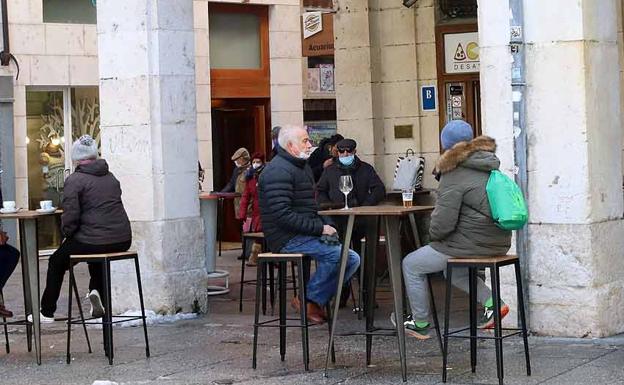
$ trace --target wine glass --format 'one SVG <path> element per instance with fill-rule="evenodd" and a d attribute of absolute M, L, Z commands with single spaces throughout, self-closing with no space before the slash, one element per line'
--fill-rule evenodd
<path fill-rule="evenodd" d="M 344 175 L 340 177 L 340 183 L 339 188 L 341 192 L 345 195 L 345 207 L 342 209 L 348 209 L 347 198 L 348 194 L 352 191 L 353 187 L 353 183 L 352 179 L 350 175 Z"/>

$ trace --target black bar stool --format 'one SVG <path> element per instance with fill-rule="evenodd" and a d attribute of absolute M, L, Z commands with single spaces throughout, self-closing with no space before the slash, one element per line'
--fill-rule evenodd
<path fill-rule="evenodd" d="M 263 232 L 242 232 L 242 239 L 241 269 L 240 284 L 239 307 L 239 312 L 243 312 L 243 293 L 244 285 L 256 285 L 256 279 L 249 280 L 245 280 L 246 258 L 248 251 L 247 245 L 249 241 L 261 241 L 263 252 L 268 250 Z M 266 284 L 267 272 L 269 277 L 269 285 L 270 301 L 272 312 L 274 308 L 275 294 L 273 262 L 263 266 L 261 278 L 262 278 L 262 314 L 266 315 Z M 292 289 L 295 297 L 297 295 L 297 280 L 295 270 L 295 264 L 291 262 L 291 275 Z M 257 268 L 260 269 L 260 265 L 258 264 Z"/>
<path fill-rule="evenodd" d="M 146 357 L 150 357 L 149 345 L 142 288 L 138 258 L 138 254 L 134 251 L 101 254 L 79 255 L 74 255 L 70 256 L 70 267 L 69 265 L 70 279 L 68 304 L 67 337 L 67 365 L 71 362 L 70 346 L 71 340 L 71 324 L 82 324 L 86 331 L 86 324 L 102 324 L 105 352 L 108 357 L 110 366 L 113 364 L 114 351 L 113 340 L 113 324 L 135 320 L 142 320 L 146 349 Z M 71 312 L 72 308 L 72 299 L 71 290 L 73 288 L 77 297 L 78 298 L 78 292 L 73 269 L 76 264 L 81 262 L 98 263 L 103 263 L 103 273 L 104 293 L 100 293 L 105 310 L 105 313 L 101 322 L 93 322 L 94 318 L 85 319 L 78 299 L 80 314 L 80 320 L 73 320 Z M 121 318 L 121 320 L 113 321 L 112 311 L 111 290 L 111 280 L 110 263 L 119 260 L 134 260 L 141 311 L 141 316 L 115 316 L 115 318 Z"/>
<path fill-rule="evenodd" d="M 477 339 L 494 339 L 496 351 L 497 373 L 499 384 L 503 384 L 504 373 L 503 366 L 503 351 L 502 342 L 504 338 L 522 334 L 524 348 L 527 376 L 531 376 L 531 371 L 523 294 L 519 260 L 516 255 L 507 255 L 482 258 L 452 258 L 447 261 L 447 267 L 445 317 L 443 352 L 443 383 L 447 380 L 448 338 L 470 338 L 471 364 L 472 373 L 476 372 L 477 354 Z M 449 332 L 449 322 L 452 274 L 453 268 L 468 268 L 470 285 L 470 326 Z M 494 337 L 477 334 L 476 306 L 477 302 L 477 269 L 490 268 L 492 287 L 492 294 L 494 305 Z M 503 328 L 501 322 L 500 289 L 500 279 L 499 268 L 505 266 L 514 264 L 515 271 L 518 303 L 518 308 L 521 324 L 521 328 Z M 462 333 L 469 330 L 469 335 Z M 503 332 L 510 332 L 504 336 Z"/>
<path fill-rule="evenodd" d="M 305 277 L 309 275 L 303 271 L 306 269 L 305 258 L 303 254 L 288 254 L 265 253 L 259 254 L 258 259 L 255 312 L 252 368 L 256 368 L 258 329 L 261 327 L 278 327 L 280 330 L 280 352 L 281 360 L 284 361 L 286 350 L 286 329 L 290 327 L 296 327 L 301 328 L 304 366 L 306 371 L 309 369 L 309 350 L 308 327 L 305 298 Z M 260 284 L 262 281 L 262 272 L 265 265 L 268 265 L 275 262 L 278 266 L 279 313 L 279 318 L 261 322 L 259 322 L 260 308 Z M 292 324 L 288 324 L 288 321 L 296 321 L 296 318 L 286 318 L 286 285 L 287 263 L 290 262 L 297 265 L 301 308 L 300 312 L 299 325 Z"/>

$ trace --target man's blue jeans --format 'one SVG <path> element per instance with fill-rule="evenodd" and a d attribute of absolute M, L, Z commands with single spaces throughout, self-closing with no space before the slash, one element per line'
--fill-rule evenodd
<path fill-rule="evenodd" d="M 341 245 L 329 245 L 320 241 L 320 237 L 299 235 L 291 239 L 281 250 L 282 253 L 302 253 L 311 257 L 317 262 L 315 274 L 311 278 L 307 285 L 307 300 L 322 306 L 326 305 L 336 293 L 340 263 L 341 251 Z M 356 271 L 360 262 L 360 258 L 358 254 L 350 249 L 345 276 L 346 283 Z"/>

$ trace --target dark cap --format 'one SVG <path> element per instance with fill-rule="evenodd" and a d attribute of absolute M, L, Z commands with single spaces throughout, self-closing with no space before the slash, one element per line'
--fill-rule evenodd
<path fill-rule="evenodd" d="M 343 139 L 336 143 L 336 148 L 340 150 L 342 149 L 346 149 L 350 151 L 350 152 L 354 150 L 355 149 L 357 144 L 355 140 L 351 139 Z"/>

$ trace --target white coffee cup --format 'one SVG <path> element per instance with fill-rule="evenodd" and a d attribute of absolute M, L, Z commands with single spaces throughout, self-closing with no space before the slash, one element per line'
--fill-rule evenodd
<path fill-rule="evenodd" d="M 3 201 L 3 207 L 6 211 L 7 210 L 11 211 L 16 209 L 16 202 L 14 201 Z"/>
<path fill-rule="evenodd" d="M 44 200 L 39 202 L 40 204 L 40 208 L 43 210 L 48 210 L 52 208 L 52 200 Z"/>

